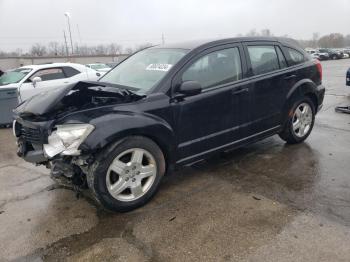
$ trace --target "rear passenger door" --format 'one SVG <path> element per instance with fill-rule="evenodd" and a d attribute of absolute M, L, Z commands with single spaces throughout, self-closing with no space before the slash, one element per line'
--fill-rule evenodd
<path fill-rule="evenodd" d="M 279 128 L 281 121 L 282 111 L 288 89 L 287 87 L 290 80 L 289 78 L 287 66 L 286 60 L 278 42 L 248 42 L 243 44 L 247 60 L 249 79 L 253 89 L 252 118 L 252 128 L 250 131 L 254 134 Z"/>

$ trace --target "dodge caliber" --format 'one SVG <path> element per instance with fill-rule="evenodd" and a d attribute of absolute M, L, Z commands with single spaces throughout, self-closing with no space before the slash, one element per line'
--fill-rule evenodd
<path fill-rule="evenodd" d="M 184 165 L 190 165 L 219 152 L 234 149 L 276 134 L 289 144 L 302 143 L 310 134 L 313 128 L 316 114 L 322 106 L 325 90 L 322 84 L 322 66 L 317 60 L 312 60 L 294 40 L 281 38 L 256 38 L 236 38 L 207 41 L 198 41 L 150 47 L 134 54 L 110 71 L 97 82 L 77 82 L 63 88 L 46 91 L 25 101 L 15 109 L 14 135 L 17 139 L 18 155 L 27 161 L 50 168 L 52 178 L 70 183 L 76 187 L 90 189 L 98 202 L 107 209 L 120 212 L 130 211 L 145 204 L 155 195 L 163 176 Z"/>

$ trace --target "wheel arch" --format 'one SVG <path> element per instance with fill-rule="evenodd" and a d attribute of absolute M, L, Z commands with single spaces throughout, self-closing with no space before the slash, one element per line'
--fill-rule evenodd
<path fill-rule="evenodd" d="M 317 90 L 317 86 L 316 85 L 312 80 L 308 79 L 304 79 L 297 82 L 290 90 L 287 95 L 285 104 L 284 105 L 282 114 L 283 118 L 283 125 L 284 125 L 288 115 L 291 113 L 290 110 L 293 104 L 297 100 L 303 97 L 308 97 L 313 103 L 315 111 L 315 113 L 317 112 L 318 104 L 319 104 L 318 99 L 316 94 Z"/>
<path fill-rule="evenodd" d="M 176 148 L 175 139 L 175 135 L 171 126 L 163 120 L 151 115 L 146 114 L 134 115 L 126 115 L 122 116 L 118 114 L 113 119 L 109 119 L 109 121 L 104 121 L 102 125 L 99 124 L 95 125 L 96 130 L 88 137 L 81 146 L 81 149 L 86 152 L 91 152 L 98 153 L 110 146 L 114 147 L 118 143 L 128 137 L 139 136 L 147 138 L 153 141 L 161 150 L 163 152 L 167 167 L 173 163 L 175 158 L 175 146 Z"/>

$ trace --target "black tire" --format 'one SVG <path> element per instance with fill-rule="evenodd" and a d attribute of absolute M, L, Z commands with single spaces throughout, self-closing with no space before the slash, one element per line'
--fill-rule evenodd
<path fill-rule="evenodd" d="M 315 106 L 311 99 L 307 97 L 303 97 L 305 98 L 300 99 L 296 102 L 293 105 L 289 111 L 288 116 L 288 118 L 284 127 L 281 133 L 279 133 L 280 138 L 285 141 L 289 144 L 297 144 L 302 142 L 307 139 L 307 138 L 310 134 L 313 128 L 315 120 Z M 293 129 L 293 120 L 294 114 L 297 108 L 303 103 L 307 103 L 310 107 L 312 112 L 312 120 L 311 125 L 308 131 L 304 136 L 300 137 L 296 135 Z"/>
<path fill-rule="evenodd" d="M 130 136 L 108 147 L 99 154 L 88 175 L 88 180 L 89 188 L 92 190 L 95 197 L 102 205 L 104 207 L 109 210 L 119 212 L 128 212 L 144 205 L 155 195 L 159 187 L 161 179 L 165 172 L 165 159 L 163 153 L 156 143 L 146 137 L 136 136 Z M 113 197 L 108 191 L 106 181 L 107 172 L 111 164 L 116 157 L 123 152 L 132 148 L 140 148 L 148 151 L 153 157 L 156 163 L 157 169 L 155 179 L 153 183 L 146 193 L 138 199 L 131 201 L 120 201 Z"/>

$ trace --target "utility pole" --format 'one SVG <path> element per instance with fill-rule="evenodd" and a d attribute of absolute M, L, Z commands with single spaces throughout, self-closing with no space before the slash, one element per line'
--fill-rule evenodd
<path fill-rule="evenodd" d="M 64 29 L 63 31 L 64 35 L 64 39 L 65 43 L 66 51 L 67 56 L 69 56 L 68 47 L 66 36 Z"/>
<path fill-rule="evenodd" d="M 82 46 L 82 41 L 80 31 L 78 23 L 77 25 L 77 30 L 79 38 L 80 46 Z M 79 55 L 81 53 L 79 48 L 77 46 L 78 51 L 79 49 Z"/>
<path fill-rule="evenodd" d="M 74 52 L 73 45 L 71 30 L 70 21 L 70 15 L 67 11 L 64 15 L 67 17 L 68 26 L 70 37 L 71 48 L 72 52 L 71 54 L 73 55 Z"/>
<path fill-rule="evenodd" d="M 162 45 L 166 44 L 165 43 L 165 38 L 163 32 L 162 34 Z"/>

